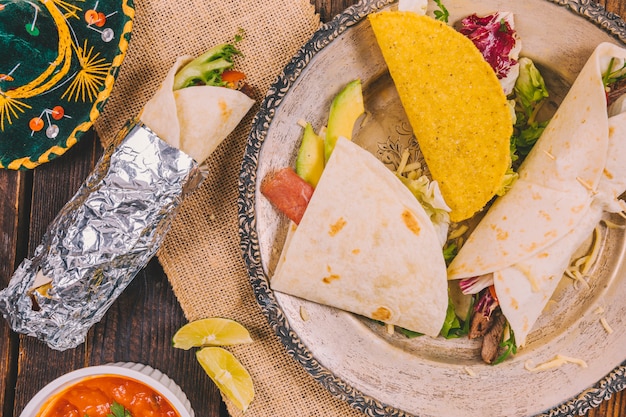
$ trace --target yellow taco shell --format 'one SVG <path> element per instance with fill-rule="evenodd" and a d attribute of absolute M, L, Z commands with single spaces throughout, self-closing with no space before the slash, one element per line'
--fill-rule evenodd
<path fill-rule="evenodd" d="M 470 40 L 442 22 L 410 12 L 386 11 L 369 15 L 369 20 L 433 179 L 439 183 L 443 197 L 452 210 L 450 216 L 452 221 L 460 221 L 469 218 L 486 205 L 500 188 L 505 174 L 510 165 L 510 139 L 512 132 L 512 119 L 505 95 L 495 73 Z"/>

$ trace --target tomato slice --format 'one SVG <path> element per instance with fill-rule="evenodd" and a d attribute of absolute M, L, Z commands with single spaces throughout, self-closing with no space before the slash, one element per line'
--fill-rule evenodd
<path fill-rule="evenodd" d="M 261 183 L 261 192 L 278 210 L 286 215 L 291 220 L 295 223 L 299 224 L 311 198 L 314 190 L 310 184 L 297 175 L 292 168 L 288 167 L 274 172 L 266 176 Z"/>
<path fill-rule="evenodd" d="M 495 286 L 494 285 L 490 285 L 488 288 L 491 295 L 498 304 L 499 304 L 499 301 L 495 290 Z"/>
<path fill-rule="evenodd" d="M 223 81 L 227 84 L 227 87 L 234 89 L 240 89 L 245 83 L 246 75 L 242 72 L 234 70 L 227 70 L 222 73 L 221 77 Z"/>
<path fill-rule="evenodd" d="M 237 82 L 245 79 L 246 75 L 242 72 L 234 70 L 227 70 L 222 73 L 222 80 L 228 82 L 236 83 Z"/>

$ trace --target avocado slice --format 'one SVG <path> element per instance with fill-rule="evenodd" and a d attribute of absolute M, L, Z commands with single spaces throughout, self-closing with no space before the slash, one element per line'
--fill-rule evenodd
<path fill-rule="evenodd" d="M 304 128 L 301 144 L 297 155 L 296 164 L 296 173 L 303 179 L 314 187 L 316 186 L 322 174 L 324 167 L 324 142 L 322 138 L 316 134 L 311 124 L 307 123 Z"/>
<path fill-rule="evenodd" d="M 329 118 L 327 126 L 325 142 L 325 160 L 327 161 L 335 146 L 337 139 L 341 136 L 352 141 L 352 135 L 355 124 L 357 120 L 364 112 L 362 88 L 360 79 L 355 79 L 346 85 L 334 98 L 330 108 Z"/>

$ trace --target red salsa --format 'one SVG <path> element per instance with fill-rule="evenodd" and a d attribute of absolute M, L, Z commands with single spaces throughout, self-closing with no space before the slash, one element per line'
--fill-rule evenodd
<path fill-rule="evenodd" d="M 180 417 L 166 398 L 148 386 L 136 380 L 122 376 L 106 375 L 101 375 L 84 379 L 50 398 L 38 413 L 37 417 L 105 417 L 111 413 L 111 407 L 114 402 L 123 406 L 134 417 Z"/>

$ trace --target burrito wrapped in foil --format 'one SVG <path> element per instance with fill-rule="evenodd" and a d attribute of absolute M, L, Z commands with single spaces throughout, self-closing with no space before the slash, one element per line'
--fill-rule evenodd
<path fill-rule="evenodd" d="M 0 292 L 0 309 L 15 331 L 37 337 L 55 349 L 61 350 L 74 347 L 83 342 L 88 329 L 102 318 L 107 309 L 155 253 L 169 228 L 176 212 L 185 195 L 197 187 L 203 178 L 198 164 L 189 156 L 165 143 L 140 122 L 128 129 L 120 145 L 109 149 L 74 197 L 64 207 L 49 227 L 33 258 L 24 260 L 14 274 L 7 288 Z"/>
<path fill-rule="evenodd" d="M 54 349 L 63 350 L 75 347 L 83 342 L 90 327 L 101 319 L 114 301 L 158 250 L 185 196 L 197 188 L 205 177 L 197 161 L 204 161 L 249 111 L 254 101 L 236 89 L 213 85 L 195 85 L 178 90 L 174 88 L 175 75 L 187 62 L 197 62 L 186 56 L 178 59 L 153 97 L 146 104 L 139 117 L 120 132 L 113 146 L 105 152 L 95 169 L 76 194 L 64 207 L 49 227 L 32 259 L 25 259 L 13 275 L 7 288 L 0 292 L 0 311 L 9 322 L 14 331 L 37 337 Z"/>

